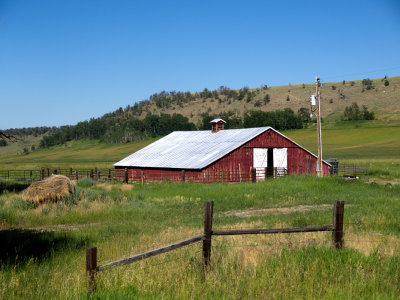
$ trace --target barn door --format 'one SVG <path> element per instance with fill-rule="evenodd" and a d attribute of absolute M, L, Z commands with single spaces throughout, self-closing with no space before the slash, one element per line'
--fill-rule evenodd
<path fill-rule="evenodd" d="M 276 176 L 283 176 L 287 170 L 287 148 L 274 148 L 273 151 L 273 161 L 274 159 L 273 165 L 275 169 L 276 167 Z"/>
<path fill-rule="evenodd" d="M 254 148 L 253 151 L 253 168 L 255 168 L 256 169 L 257 179 L 265 179 L 265 169 L 268 165 L 268 148 Z"/>

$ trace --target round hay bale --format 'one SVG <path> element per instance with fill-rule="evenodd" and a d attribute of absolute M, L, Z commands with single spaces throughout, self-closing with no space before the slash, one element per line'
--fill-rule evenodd
<path fill-rule="evenodd" d="M 32 183 L 28 188 L 23 191 L 22 196 L 24 200 L 32 201 L 36 205 L 46 202 L 56 202 L 64 197 L 69 195 L 73 193 L 75 188 L 74 184 L 72 182 L 68 177 L 60 175 L 52 175 L 52 176 L 44 180 Z"/>

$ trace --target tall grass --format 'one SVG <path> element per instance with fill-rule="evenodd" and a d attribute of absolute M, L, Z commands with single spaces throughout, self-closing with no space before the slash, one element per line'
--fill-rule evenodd
<path fill-rule="evenodd" d="M 356 182 L 348 182 L 340 178 L 317 178 L 305 176 L 291 176 L 259 183 L 225 184 L 158 183 L 125 185 L 117 184 L 102 184 L 76 188 L 76 194 L 57 203 L 48 204 L 35 208 L 21 206 L 19 196 L 12 193 L 0 195 L 0 212 L 4 219 L 0 238 L 7 241 L 7 250 L 0 253 L 0 299 L 25 298 L 86 298 L 85 259 L 85 247 L 91 245 L 98 246 L 99 264 L 104 263 L 194 236 L 202 233 L 204 202 L 214 200 L 214 229 L 233 228 L 267 228 L 332 224 L 333 200 L 345 200 L 345 250 L 337 251 L 330 246 L 331 234 L 326 232 L 319 233 L 259 236 L 213 237 L 212 266 L 204 278 L 201 260 L 201 243 L 196 244 L 128 266 L 98 273 L 98 288 L 94 296 L 100 298 L 180 299 L 185 298 L 229 299 L 256 298 L 396 298 L 400 293 L 400 225 L 400 188 Z M 18 228 L 14 232 L 7 228 Z"/>

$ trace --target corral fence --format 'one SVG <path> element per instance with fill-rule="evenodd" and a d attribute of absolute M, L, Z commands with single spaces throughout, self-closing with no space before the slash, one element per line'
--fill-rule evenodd
<path fill-rule="evenodd" d="M 126 265 L 177 249 L 188 245 L 202 241 L 202 248 L 203 266 L 205 273 L 211 261 L 211 252 L 212 236 L 219 236 L 237 235 L 260 234 L 299 233 L 325 231 L 332 231 L 332 246 L 340 250 L 344 244 L 343 218 L 344 214 L 344 201 L 337 201 L 334 202 L 333 213 L 333 224 L 329 225 L 289 228 L 265 229 L 250 229 L 228 230 L 213 230 L 213 210 L 214 202 L 210 201 L 206 202 L 204 214 L 204 229 L 203 234 L 172 244 L 156 249 L 125 258 L 98 266 L 97 263 L 97 247 L 88 247 L 86 250 L 86 270 L 88 281 L 88 292 L 90 293 L 94 291 L 96 287 L 96 273 L 117 267 Z"/>
<path fill-rule="evenodd" d="M 228 183 L 252 181 L 251 182 L 263 181 L 272 178 L 288 176 L 288 168 L 268 167 L 264 168 L 252 168 L 245 170 L 238 169 L 220 170 L 205 170 L 201 171 L 183 170 L 155 170 L 147 169 L 143 170 L 135 169 L 97 169 L 99 168 L 89 169 L 57 168 L 55 169 L 45 168 L 33 170 L 0 170 L 0 179 L 5 179 L 23 182 L 28 182 L 42 180 L 54 174 L 64 175 L 73 180 L 78 180 L 84 178 L 90 178 L 94 180 L 133 182 L 158 182 L 165 181 L 182 182 L 205 183 L 224 182 Z M 369 170 L 367 166 L 351 164 L 332 164 L 331 175 L 336 175 L 349 178 L 369 180 Z"/>
<path fill-rule="evenodd" d="M 173 171 L 161 170 L 146 170 L 118 169 L 87 169 L 57 168 L 53 169 L 47 168 L 32 170 L 0 170 L 0 179 L 28 182 L 42 180 L 54 174 L 66 176 L 73 180 L 78 180 L 84 178 L 90 178 L 94 180 L 133 182 L 158 182 L 167 180 L 177 182 L 211 183 L 216 182 L 242 182 L 249 181 L 256 182 L 270 178 L 274 178 L 288 175 L 288 170 L 285 168 L 267 167 L 265 168 L 251 168 L 248 170 L 240 170 L 240 168 L 236 170 L 208 170 L 197 172 L 186 170 Z"/>
<path fill-rule="evenodd" d="M 332 175 L 336 175 L 348 178 L 360 179 L 369 180 L 369 169 L 368 165 L 363 165 L 357 164 L 359 165 L 348 163 L 349 164 L 342 163 L 338 163 L 340 162 L 334 160 L 330 162 L 332 166 L 330 170 L 330 174 Z"/>

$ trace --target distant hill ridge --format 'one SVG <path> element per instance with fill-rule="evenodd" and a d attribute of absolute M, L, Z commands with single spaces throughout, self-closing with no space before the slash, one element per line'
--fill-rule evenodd
<path fill-rule="evenodd" d="M 115 142 L 125 142 L 143 139 L 143 135 L 150 134 L 156 127 L 143 128 L 143 120 L 150 117 L 147 121 L 151 125 L 153 115 L 154 121 L 160 123 L 160 119 L 154 116 L 163 116 L 161 120 L 166 128 L 156 134 L 163 135 L 172 130 L 191 130 L 204 127 L 204 122 L 207 116 L 218 116 L 242 123 L 244 115 L 252 111 L 260 111 L 269 112 L 289 108 L 295 112 L 302 108 L 309 108 L 309 98 L 315 91 L 315 83 L 268 87 L 266 84 L 258 88 L 250 88 L 246 87 L 236 90 L 224 86 L 212 91 L 205 89 L 201 92 L 193 93 L 188 92 L 164 91 L 152 95 L 147 99 L 106 114 L 101 117 L 87 121 L 80 122 L 74 126 L 62 126 L 58 128 L 47 128 L 43 127 L 37 130 L 12 129 L 13 134 L 46 133 L 43 138 L 49 140 L 53 136 L 53 141 L 46 144 L 42 141 L 41 146 L 49 146 L 80 138 L 99 139 Z M 383 78 L 323 83 L 321 103 L 322 116 L 328 120 L 339 120 L 345 108 L 355 101 L 360 106 L 365 105 L 381 120 L 400 120 L 400 77 Z"/>

